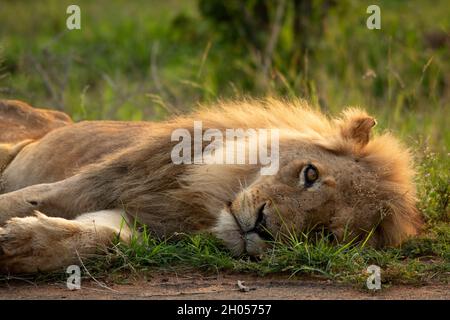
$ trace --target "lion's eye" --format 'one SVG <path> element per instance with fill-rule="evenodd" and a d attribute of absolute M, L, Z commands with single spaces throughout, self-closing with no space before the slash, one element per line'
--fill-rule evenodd
<path fill-rule="evenodd" d="M 316 167 L 310 164 L 304 169 L 304 181 L 305 187 L 309 187 L 313 185 L 315 181 L 319 178 L 319 173 Z"/>

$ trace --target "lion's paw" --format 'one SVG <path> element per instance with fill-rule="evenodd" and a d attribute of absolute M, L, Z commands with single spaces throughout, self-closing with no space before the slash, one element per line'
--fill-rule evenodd
<path fill-rule="evenodd" d="M 23 273 L 51 270 L 68 260 L 73 259 L 73 252 L 68 251 L 70 239 L 80 232 L 78 225 L 72 221 L 59 218 L 51 218 L 37 211 L 34 216 L 20 218 L 12 218 L 2 227 L 0 227 L 0 272 Z"/>
<path fill-rule="evenodd" d="M 14 218 L 8 221 L 4 227 L 0 228 L 0 258 L 5 258 L 28 254 L 31 254 L 33 250 L 33 230 L 26 228 L 26 225 L 29 225 L 29 221 L 25 222 L 20 220 L 30 220 L 31 216 L 26 218 Z"/>

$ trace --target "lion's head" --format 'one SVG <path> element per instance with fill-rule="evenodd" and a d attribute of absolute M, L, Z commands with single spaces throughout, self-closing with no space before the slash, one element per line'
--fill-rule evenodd
<path fill-rule="evenodd" d="M 408 237 L 417 234 L 422 221 L 415 206 L 416 200 L 410 154 L 394 137 L 386 133 L 371 138 L 371 129 L 377 122 L 360 109 L 347 109 L 340 118 L 332 120 L 302 104 L 269 100 L 256 107 L 254 102 L 240 107 L 224 105 L 219 113 L 211 111 L 201 116 L 213 123 L 218 116 L 222 125 L 232 127 L 268 127 L 280 129 L 280 160 L 278 174 L 265 176 L 254 170 L 250 169 L 243 174 L 236 166 L 216 166 L 203 170 L 202 174 L 212 174 L 223 179 L 225 185 L 239 178 L 241 187 L 234 190 L 229 202 L 222 210 L 213 231 L 236 254 L 246 253 L 257 256 L 266 246 L 265 240 L 275 237 L 282 239 L 288 234 L 306 232 L 315 228 L 323 228 L 332 233 L 337 241 L 348 241 L 356 239 L 366 239 L 370 233 L 369 243 L 375 246 L 397 246 Z"/>

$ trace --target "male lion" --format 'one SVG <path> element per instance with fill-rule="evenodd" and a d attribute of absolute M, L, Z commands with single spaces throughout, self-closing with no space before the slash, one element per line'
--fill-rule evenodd
<path fill-rule="evenodd" d="M 20 147 L 1 175 L 0 206 L 0 270 L 11 273 L 45 271 L 61 268 L 77 262 L 78 258 L 94 253 L 100 245 L 108 246 L 118 234 L 123 241 L 129 241 L 135 220 L 146 225 L 155 235 L 163 237 L 178 232 L 212 231 L 236 255 L 246 254 L 259 255 L 267 245 L 266 238 L 281 238 L 292 231 L 298 233 L 316 227 L 326 228 L 339 242 L 348 239 L 364 239 L 371 233 L 369 241 L 373 246 L 395 246 L 419 231 L 421 220 L 415 205 L 416 198 L 409 152 L 390 134 L 369 137 L 375 120 L 359 109 L 346 109 L 340 118 L 332 120 L 311 109 L 302 101 L 250 100 L 220 103 L 212 108 L 204 108 L 190 115 L 177 117 L 162 123 L 144 122 L 89 121 L 72 124 L 69 119 L 57 128 L 50 122 L 45 130 L 47 134 L 39 138 L 16 133 L 22 139 L 35 139 Z M 184 128 L 192 132 L 194 121 L 203 121 L 203 129 L 252 128 L 279 129 L 279 171 L 274 175 L 260 175 L 259 165 L 173 164 L 170 151 L 179 141 L 171 141 L 171 134 L 175 129 Z M 19 129 L 12 120 L 9 130 L 13 133 Z M 34 125 L 29 124 L 31 133 Z"/>

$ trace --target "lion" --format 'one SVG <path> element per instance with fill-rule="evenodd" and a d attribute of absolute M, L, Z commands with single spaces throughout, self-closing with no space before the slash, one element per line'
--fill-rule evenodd
<path fill-rule="evenodd" d="M 337 243 L 353 239 L 366 241 L 375 247 L 397 246 L 410 237 L 418 234 L 423 223 L 417 207 L 411 152 L 389 133 L 371 134 L 376 121 L 363 110 L 349 107 L 337 118 L 332 119 L 300 100 L 264 99 L 245 99 L 237 101 L 221 101 L 209 107 L 202 107 L 188 115 L 177 116 L 163 122 L 85 121 L 74 123 L 66 119 L 62 125 L 49 124 L 41 138 L 22 135 L 21 139 L 34 139 L 17 152 L 1 174 L 0 209 L 0 271 L 11 273 L 27 273 L 56 270 L 78 262 L 81 257 L 88 257 L 118 238 L 126 244 L 136 232 L 135 223 L 146 226 L 156 237 L 168 237 L 179 232 L 188 233 L 210 232 L 222 241 L 235 256 L 262 254 L 274 239 L 284 239 L 286 235 L 318 228 L 329 231 Z M 193 121 L 202 121 L 204 133 L 209 127 L 224 131 L 228 128 L 263 128 L 279 130 L 279 170 L 273 175 L 260 174 L 261 164 L 175 164 L 171 159 L 171 151 L 178 142 L 170 138 L 175 129 L 184 128 L 193 134 Z"/>

